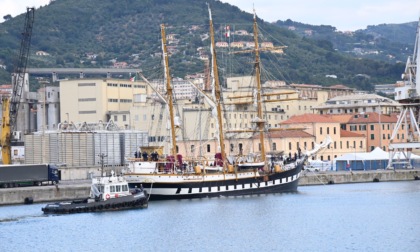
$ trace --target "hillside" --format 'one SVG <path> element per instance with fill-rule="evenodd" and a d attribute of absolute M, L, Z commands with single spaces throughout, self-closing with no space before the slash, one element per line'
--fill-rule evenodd
<path fill-rule="evenodd" d="M 323 40 L 331 42 L 336 50 L 354 57 L 358 57 L 393 63 L 402 62 L 406 62 L 408 56 L 412 55 L 413 51 L 417 26 L 418 22 L 414 22 L 399 24 L 384 24 L 373 26 L 369 26 L 365 29 L 358 30 L 354 32 L 345 32 L 337 31 L 335 27 L 327 25 L 317 26 L 296 22 L 289 19 L 285 21 L 278 21 L 274 23 L 278 26 L 290 30 L 299 36 L 315 40 Z"/>
<path fill-rule="evenodd" d="M 109 0 L 56 0 L 48 5 L 36 10 L 29 67 L 111 67 L 117 62 L 126 62 L 129 67 L 141 69 L 146 77 L 153 78 L 160 67 L 160 24 L 164 23 L 168 26 L 166 34 L 174 34 L 170 62 L 173 76 L 181 77 L 203 71 L 205 67 L 199 55 L 208 54 L 208 16 L 206 2 L 210 3 L 217 32 L 217 41 L 224 41 L 224 26 L 229 25 L 233 31 L 242 29 L 252 33 L 252 15 L 244 12 L 233 6 L 213 0 L 179 0 L 175 1 L 165 0 L 150 0 L 136 1 L 122 0 L 117 2 Z M 262 55 L 263 59 L 276 58 L 274 64 L 266 65 L 267 70 L 271 72 L 275 78 L 284 79 L 288 82 L 330 85 L 339 83 L 366 90 L 373 90 L 373 84 L 382 83 L 393 83 L 400 78 L 405 65 L 386 62 L 355 58 L 335 50 L 334 43 L 325 39 L 315 39 L 301 36 L 284 28 L 259 20 L 259 27 L 264 36 L 260 40 L 271 42 L 276 46 L 288 46 L 285 50 L 285 54 L 280 56 Z M 12 70 L 14 55 L 19 45 L 19 34 L 22 29 L 24 14 L 0 24 L 0 64 L 5 65 L 8 71 Z M 239 59 L 239 63 L 232 64 L 226 51 L 219 50 L 221 69 L 232 74 L 248 74 L 251 62 L 243 56 Z M 0 68 L 0 83 L 9 83 L 8 74 Z M 36 51 L 48 52 L 49 56 L 35 56 Z M 231 42 L 235 39 L 246 40 L 250 38 L 231 36 Z M 326 75 L 336 75 L 338 78 L 327 78 Z M 36 89 L 35 85 L 30 89 Z"/>

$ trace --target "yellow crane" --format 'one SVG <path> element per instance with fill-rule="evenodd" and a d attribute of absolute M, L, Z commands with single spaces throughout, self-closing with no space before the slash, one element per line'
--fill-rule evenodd
<path fill-rule="evenodd" d="M 3 97 L 2 102 L 2 129 L 0 143 L 1 141 L 3 164 L 11 164 L 11 150 L 12 142 L 14 141 L 12 132 L 16 131 L 16 126 L 21 96 L 25 79 L 25 75 L 29 54 L 34 18 L 34 14 L 35 8 L 27 8 L 25 19 L 24 29 L 22 35 L 21 43 L 19 53 L 15 63 L 12 78 L 12 93 L 10 97 Z"/>

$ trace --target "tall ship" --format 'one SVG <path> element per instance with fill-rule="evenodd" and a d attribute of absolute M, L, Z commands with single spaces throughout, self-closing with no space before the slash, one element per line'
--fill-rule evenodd
<path fill-rule="evenodd" d="M 211 73 L 213 90 L 212 97 L 206 97 L 213 104 L 216 117 L 216 127 L 218 131 L 218 150 L 214 160 L 190 160 L 186 163 L 181 155 L 177 153 L 177 149 L 175 133 L 176 124 L 174 118 L 173 103 L 173 97 L 168 64 L 168 54 L 166 48 L 165 26 L 161 25 L 162 44 L 166 82 L 167 102 L 170 117 L 171 133 L 171 141 L 170 154 L 163 158 L 154 150 L 142 156 L 140 152 L 135 158 L 128 158 L 128 166 L 124 175 L 131 188 L 142 186 L 150 196 L 150 200 L 182 199 L 212 197 L 246 195 L 289 192 L 297 191 L 299 178 L 305 162 L 310 155 L 321 149 L 321 144 L 311 151 L 289 160 L 277 157 L 272 153 L 267 153 L 264 147 L 266 137 L 269 132 L 263 113 L 263 99 L 260 75 L 260 61 L 257 18 L 254 11 L 253 31 L 255 60 L 254 64 L 256 85 L 254 98 L 258 116 L 253 120 L 255 137 L 259 138 L 260 151 L 256 153 L 243 153 L 236 157 L 226 157 L 224 135 L 229 132 L 223 126 L 221 85 L 220 87 L 215 47 L 213 21 L 210 7 L 208 7 L 209 16 L 212 64 L 212 69 Z M 322 145 L 329 144 L 326 140 Z"/>

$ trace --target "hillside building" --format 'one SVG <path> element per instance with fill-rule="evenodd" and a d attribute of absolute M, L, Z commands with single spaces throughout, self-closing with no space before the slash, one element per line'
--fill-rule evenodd
<path fill-rule="evenodd" d="M 313 107 L 315 111 L 320 114 L 338 114 L 379 112 L 386 114 L 396 113 L 400 111 L 401 105 L 397 102 L 391 99 L 374 94 L 355 94 L 349 95 L 337 96 L 328 100 L 324 103 L 320 105 Z"/>

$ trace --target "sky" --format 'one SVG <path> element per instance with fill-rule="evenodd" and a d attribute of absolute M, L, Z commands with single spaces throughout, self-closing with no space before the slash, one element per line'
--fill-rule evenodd
<path fill-rule="evenodd" d="M 335 27 L 341 31 L 353 31 L 359 29 L 364 29 L 369 25 L 387 24 L 394 23 L 398 24 L 407 22 L 418 21 L 420 16 L 420 0 L 221 0 L 221 1 L 238 7 L 245 12 L 252 13 L 254 7 L 259 18 L 269 22 L 280 20 L 284 21 L 288 19 L 306 24 L 317 25 L 330 25 Z M 11 14 L 13 17 L 22 13 L 26 12 L 26 7 L 38 7 L 48 4 L 51 0 L 0 0 L 0 22 L 4 22 L 3 15 Z"/>

